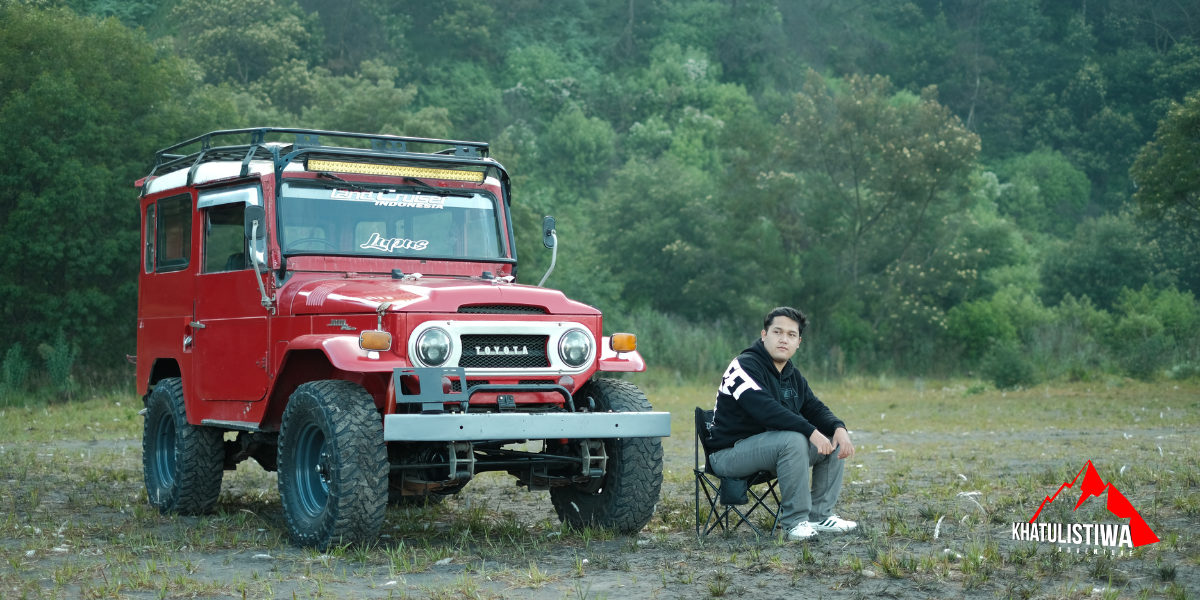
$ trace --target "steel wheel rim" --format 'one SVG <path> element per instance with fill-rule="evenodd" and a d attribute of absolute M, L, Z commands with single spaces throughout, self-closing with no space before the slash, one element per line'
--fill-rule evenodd
<path fill-rule="evenodd" d="M 164 487 L 170 487 L 174 485 L 175 481 L 176 453 L 176 430 L 173 416 L 169 414 L 164 414 L 159 417 L 159 421 L 156 428 L 155 451 L 154 462 L 157 474 Z"/>
<path fill-rule="evenodd" d="M 326 443 L 324 433 L 318 425 L 310 423 L 303 428 L 297 438 L 295 454 L 295 477 L 299 503 L 304 512 L 313 517 L 317 516 L 324 510 L 328 500 L 329 491 L 328 480 L 328 458 L 325 454 Z"/>

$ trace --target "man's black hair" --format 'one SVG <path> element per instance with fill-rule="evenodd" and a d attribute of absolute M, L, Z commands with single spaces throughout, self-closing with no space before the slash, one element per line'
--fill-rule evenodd
<path fill-rule="evenodd" d="M 764 330 L 769 330 L 772 323 L 775 317 L 780 316 L 786 317 L 796 322 L 799 326 L 799 333 L 802 334 L 807 324 L 807 318 L 800 310 L 789 307 L 777 307 L 767 314 L 762 325 Z"/>

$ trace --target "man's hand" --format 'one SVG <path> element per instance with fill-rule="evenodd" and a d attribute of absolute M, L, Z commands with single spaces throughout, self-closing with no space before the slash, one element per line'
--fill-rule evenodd
<path fill-rule="evenodd" d="M 832 443 L 840 448 L 837 458 L 842 459 L 853 457 L 855 454 L 855 449 L 849 438 L 847 431 L 843 428 L 837 428 L 832 439 Z"/>
<path fill-rule="evenodd" d="M 834 448 L 833 444 L 818 430 L 814 430 L 809 438 L 811 442 L 817 449 L 820 454 L 824 455 L 828 455 L 832 453 Z"/>

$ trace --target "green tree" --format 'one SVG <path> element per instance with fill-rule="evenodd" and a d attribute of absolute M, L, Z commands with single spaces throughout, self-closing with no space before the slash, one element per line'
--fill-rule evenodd
<path fill-rule="evenodd" d="M 1195 158 L 1200 155 L 1200 92 L 1189 95 L 1181 104 L 1173 103 L 1166 118 L 1160 123 L 1154 139 L 1141 150 L 1130 172 L 1139 187 L 1135 195 L 1141 214 L 1146 217 L 1155 219 L 1170 218 L 1190 227 L 1200 225 L 1200 165 Z"/>
<path fill-rule="evenodd" d="M 794 110 L 782 117 L 771 167 L 763 166 L 758 186 L 774 196 L 774 219 L 780 230 L 784 246 L 791 253 L 828 255 L 831 264 L 818 261 L 814 266 L 835 270 L 824 280 L 850 297 L 864 300 L 874 331 L 890 316 L 900 316 L 898 305 L 909 304 L 903 311 L 930 322 L 935 315 L 921 297 L 928 291 L 923 281 L 941 251 L 951 250 L 956 228 L 950 226 L 951 215 L 962 214 L 971 204 L 970 177 L 980 145 L 979 139 L 935 99 L 935 90 L 927 89 L 921 97 L 896 92 L 887 78 L 851 76 L 844 81 L 838 94 L 818 74 L 811 72 L 804 91 L 796 96 Z"/>
<path fill-rule="evenodd" d="M 1007 180 L 998 202 L 1001 213 L 1013 218 L 1023 229 L 1053 234 L 1060 237 L 1068 237 L 1074 232 L 1075 226 L 1088 202 L 1090 194 L 1090 183 L 1085 174 L 1073 166 L 1060 152 L 1039 150 L 1007 161 L 998 170 L 998 174 Z"/>
<path fill-rule="evenodd" d="M 302 121 L 307 125 L 318 128 L 341 131 L 379 133 L 443 138 L 448 136 L 451 127 L 448 114 L 444 108 L 426 107 L 416 111 L 410 109 L 417 92 L 416 85 L 397 86 L 398 70 L 379 61 L 365 61 L 356 75 L 339 77 L 317 76 L 314 103 L 304 109 Z"/>
<path fill-rule="evenodd" d="M 101 21 L 59 9 L 41 10 L 18 3 L 0 3 L 0 127 L 7 139 L 0 152 L 0 246 L 0 313 L 8 325 L 0 330 L 0 348 L 19 342 L 32 349 L 55 338 L 60 330 L 81 348 L 81 363 L 108 365 L 119 363 L 135 344 L 136 274 L 139 235 L 135 180 L 148 173 L 154 150 L 218 124 L 239 124 L 227 94 L 193 88 L 184 65 L 175 57 L 160 55 L 140 31 L 129 30 L 114 19 Z"/>
<path fill-rule="evenodd" d="M 1127 287 L 1137 289 L 1148 283 L 1161 283 L 1170 277 L 1161 271 L 1161 250 L 1155 240 L 1147 240 L 1129 215 L 1113 215 L 1088 220 L 1079 225 L 1073 239 L 1048 251 L 1042 266 L 1041 277 L 1044 291 L 1043 296 L 1048 303 L 1056 304 L 1068 294 L 1077 297 L 1087 296 L 1101 308 L 1111 308 L 1115 304 L 1122 289 Z"/>
<path fill-rule="evenodd" d="M 203 67 L 209 80 L 214 82 L 229 81 L 247 84 L 264 76 L 274 68 L 292 59 L 303 59 L 309 63 L 318 57 L 321 46 L 320 29 L 315 14 L 307 15 L 291 0 L 182 0 L 170 14 L 178 24 L 179 39 L 183 53 Z"/>

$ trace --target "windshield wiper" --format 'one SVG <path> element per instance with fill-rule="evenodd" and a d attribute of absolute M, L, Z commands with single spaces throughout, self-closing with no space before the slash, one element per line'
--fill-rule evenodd
<path fill-rule="evenodd" d="M 475 194 L 471 192 L 463 190 L 456 190 L 445 188 L 439 188 L 419 179 L 411 177 L 404 177 L 404 181 L 416 184 L 409 187 L 415 190 L 443 196 L 450 195 L 454 196 L 471 197 Z"/>
<path fill-rule="evenodd" d="M 344 179 L 334 174 L 327 172 L 318 172 L 317 175 L 318 178 L 323 178 L 330 179 L 338 181 L 345 183 L 351 183 Z"/>

